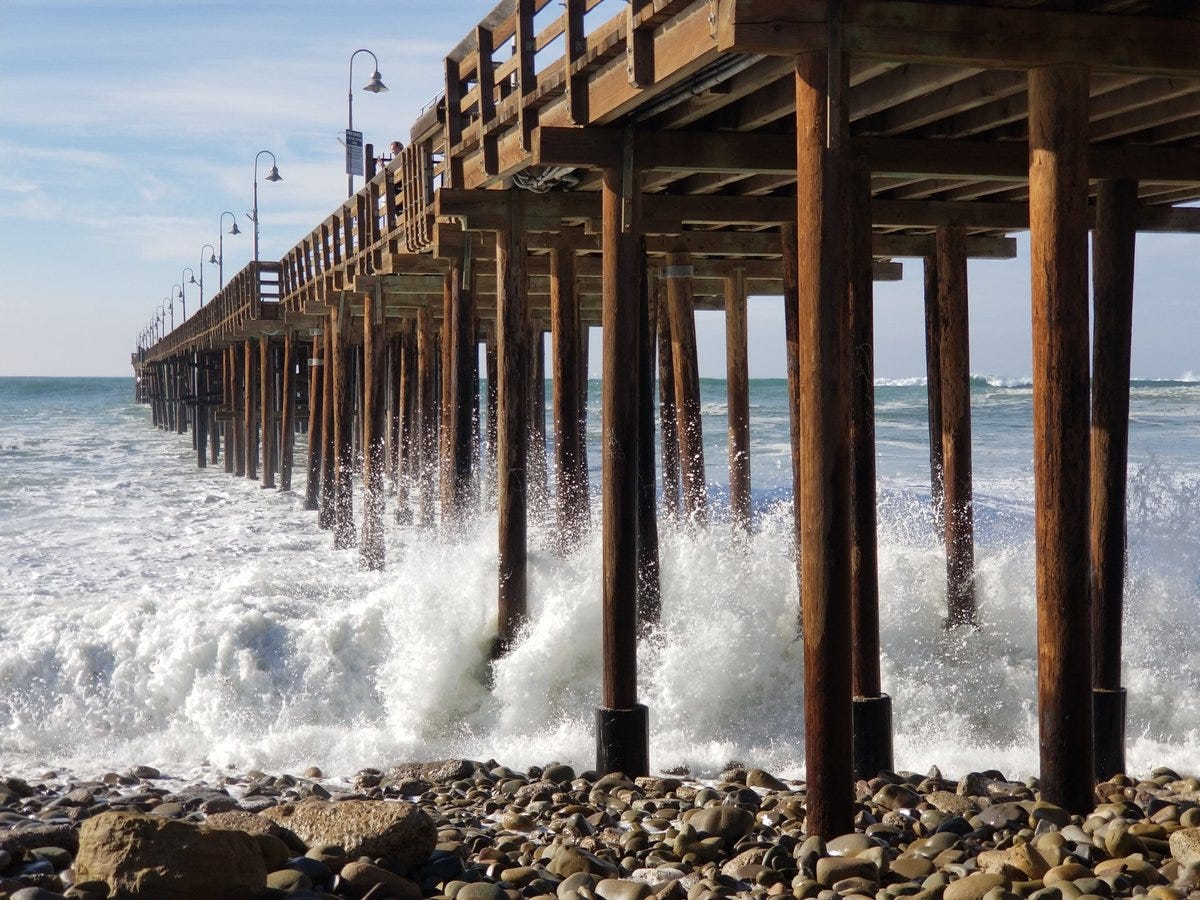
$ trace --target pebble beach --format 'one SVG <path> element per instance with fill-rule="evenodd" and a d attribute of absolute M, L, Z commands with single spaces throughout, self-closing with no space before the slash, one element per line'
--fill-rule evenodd
<path fill-rule="evenodd" d="M 1200 779 L 1165 768 L 1098 784 L 1093 810 L 1080 816 L 1041 800 L 1035 779 L 1011 781 L 995 770 L 950 777 L 935 768 L 926 773 L 886 772 L 856 784 L 855 832 L 827 840 L 805 835 L 805 784 L 732 763 L 716 777 L 699 779 L 683 771 L 633 779 L 615 773 L 602 777 L 557 763 L 515 771 L 497 763 L 456 759 L 361 770 L 354 778 L 326 778 L 314 767 L 299 775 L 252 771 L 192 784 L 145 765 L 89 781 L 54 771 L 37 778 L 0 777 L 0 898 L 19 900 L 134 898 L 452 898 L 456 900 L 705 900 L 793 897 L 802 900 L 1081 900 L 1144 896 L 1158 900 L 1200 900 Z"/>

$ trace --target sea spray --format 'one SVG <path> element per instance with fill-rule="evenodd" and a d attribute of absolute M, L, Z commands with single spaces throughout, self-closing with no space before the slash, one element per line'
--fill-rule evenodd
<path fill-rule="evenodd" d="M 567 555 L 559 555 L 551 517 L 535 509 L 530 534 L 530 616 L 511 654 L 493 665 L 488 656 L 496 625 L 496 525 L 486 512 L 459 535 L 388 525 L 385 572 L 364 572 L 354 551 L 334 551 L 297 493 L 279 494 L 212 468 L 197 472 L 187 438 L 155 431 L 120 381 L 57 386 L 44 405 L 37 395 L 0 405 L 0 587 L 7 609 L 0 628 L 0 764 L 11 771 L 63 766 L 93 774 L 146 761 L 181 773 L 226 765 L 297 770 L 313 764 L 342 775 L 397 759 L 458 754 L 522 765 L 559 759 L 587 769 L 593 759 L 592 719 L 600 684 L 600 534 L 598 521 Z M 880 592 L 884 688 L 895 698 L 897 765 L 957 772 L 991 765 L 1015 775 L 1037 771 L 1034 555 L 1027 390 L 976 385 L 976 485 L 978 630 L 945 631 L 945 561 L 930 510 L 922 387 L 880 388 Z M 733 758 L 796 775 L 803 771 L 803 652 L 796 633 L 797 605 L 783 382 L 754 383 L 755 534 L 738 540 L 718 509 L 712 526 L 699 530 L 662 521 L 663 620 L 639 652 L 639 693 L 651 710 L 652 764 L 712 773 Z M 1200 770 L 1200 656 L 1194 636 L 1200 620 L 1200 540 L 1193 520 L 1200 498 L 1193 433 L 1200 388 L 1162 384 L 1135 388 L 1133 449 L 1124 681 L 1130 692 L 1130 765 L 1137 771 L 1162 762 L 1190 771 Z M 706 422 L 714 473 L 722 455 L 723 420 Z"/>

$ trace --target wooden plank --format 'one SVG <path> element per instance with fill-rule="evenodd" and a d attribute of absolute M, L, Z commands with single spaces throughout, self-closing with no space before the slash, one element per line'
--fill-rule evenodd
<path fill-rule="evenodd" d="M 1092 807 L 1094 778 L 1092 718 L 1092 625 L 1089 601 L 1089 540 L 1081 524 L 1089 518 L 1089 413 L 1087 199 L 1085 143 L 1088 72 L 1084 67 L 1067 65 L 1034 69 L 1029 73 L 1031 145 L 1030 182 L 1034 404 L 1034 457 L 1037 570 L 1039 722 L 1042 798 L 1079 813 Z"/>
<path fill-rule="evenodd" d="M 564 17 L 566 21 L 563 31 L 566 47 L 564 59 L 568 101 L 569 118 L 572 123 L 579 125 L 586 124 L 589 119 L 588 108 L 587 73 L 580 71 L 582 61 L 586 55 L 587 43 L 584 18 L 586 10 L 585 0 L 565 0 Z"/>
<path fill-rule="evenodd" d="M 1088 65 L 1097 71 L 1194 77 L 1200 74 L 1200 23 L 1192 20 L 985 7 L 964 4 L 904 2 L 897 0 L 846 0 L 843 13 L 844 49 L 855 57 L 990 68 L 1028 68 L 1057 63 Z M 730 14 L 720 22 L 719 45 L 723 51 L 791 54 L 825 47 L 825 5 L 824 0 L 796 0 L 783 6 L 772 0 L 730 0 Z"/>

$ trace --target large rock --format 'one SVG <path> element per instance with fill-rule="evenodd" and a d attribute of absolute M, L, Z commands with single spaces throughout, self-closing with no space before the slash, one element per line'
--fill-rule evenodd
<path fill-rule="evenodd" d="M 475 773 L 477 763 L 464 759 L 448 759 L 438 761 L 401 763 L 393 767 L 389 773 L 389 777 L 397 781 L 413 780 L 437 783 L 446 783 L 469 778 Z"/>
<path fill-rule="evenodd" d="M 170 900 L 181 897 L 221 897 L 230 900 L 254 900 L 265 893 L 267 871 L 256 839 L 242 832 L 214 829 L 185 822 L 127 812 L 104 812 L 82 823 L 75 863 L 77 881 L 105 881 L 114 895 L 134 896 L 142 900 Z"/>
<path fill-rule="evenodd" d="M 1172 856 L 1184 867 L 1200 862 L 1200 828 L 1182 828 L 1169 836 L 1169 846 Z"/>
<path fill-rule="evenodd" d="M 350 800 L 335 802 L 320 800 L 307 800 L 297 804 L 284 804 L 262 811 L 261 816 L 275 823 L 307 845 L 335 844 L 343 848 L 347 858 L 392 856 L 410 867 L 415 867 L 426 861 L 434 849 L 437 839 L 437 831 L 431 819 L 420 809 L 412 803 L 369 800 Z"/>
<path fill-rule="evenodd" d="M 749 811 L 739 806 L 716 806 L 689 810 L 683 813 L 682 819 L 684 823 L 690 825 L 700 834 L 722 838 L 727 849 L 732 847 L 738 840 L 752 831 L 756 817 Z"/>

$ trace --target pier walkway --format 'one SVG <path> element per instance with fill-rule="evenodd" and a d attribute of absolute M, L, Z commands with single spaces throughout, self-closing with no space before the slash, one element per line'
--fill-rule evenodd
<path fill-rule="evenodd" d="M 853 829 L 853 778 L 891 766 L 890 705 L 879 680 L 872 403 L 872 280 L 899 278 L 900 259 L 924 260 L 932 477 L 947 548 L 948 626 L 974 624 L 966 259 L 1015 257 L 1014 231 L 1030 231 L 1034 355 L 1039 697 L 1043 797 L 1076 810 L 1091 809 L 1094 779 L 1123 769 L 1124 695 L 1120 678 L 1125 469 L 1134 244 L 1137 231 L 1199 233 L 1200 151 L 1200 10 L 1179 0 L 627 0 L 504 0 L 445 56 L 445 93 L 414 125 L 401 158 L 368 173 L 365 186 L 276 261 L 249 265 L 187 321 L 132 358 L 157 425 L 192 432 L 199 465 L 224 459 L 225 470 L 289 490 L 295 433 L 307 430 L 307 502 L 341 548 L 357 545 L 366 566 L 384 567 L 383 514 L 445 528 L 476 509 L 479 466 L 495 459 L 500 542 L 497 652 L 505 652 L 526 614 L 526 496 L 548 465 L 565 543 L 589 516 L 583 403 L 588 327 L 603 328 L 602 482 L 604 675 L 597 724 L 598 769 L 643 775 L 649 767 L 647 710 L 637 702 L 637 640 L 658 614 L 657 517 L 661 508 L 702 523 L 707 516 L 694 331 L 695 309 L 724 309 L 728 339 L 730 490 L 734 527 L 750 528 L 746 300 L 750 294 L 782 297 L 789 359 L 797 536 L 806 676 L 807 830 L 830 837 Z M 553 460 L 546 456 L 545 376 L 553 378 Z M 1089 334 L 1089 231 L 1093 258 L 1094 332 Z"/>

